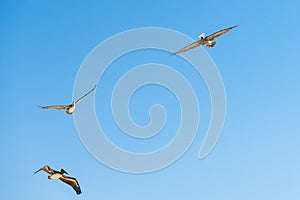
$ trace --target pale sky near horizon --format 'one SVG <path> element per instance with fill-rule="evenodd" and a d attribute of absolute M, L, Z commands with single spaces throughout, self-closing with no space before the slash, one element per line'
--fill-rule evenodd
<path fill-rule="evenodd" d="M 91 1 L 87 2 L 35 1 L 4 1 L 0 1 L 0 71 L 2 76 L 0 81 L 2 110 L 0 117 L 2 124 L 0 131 L 1 159 L 1 199 L 87 199 L 91 200 L 102 199 L 142 199 L 146 200 L 155 199 L 193 200 L 206 199 L 212 200 L 227 199 L 233 200 L 300 199 L 300 146 L 299 106 L 300 98 L 300 64 L 298 47 L 300 43 L 299 11 L 300 3 L 294 0 L 280 1 L 168 1 Z M 187 75 L 198 97 L 201 111 L 201 119 L 196 138 L 190 147 L 181 158 L 171 165 L 158 171 L 144 174 L 130 174 L 111 169 L 97 160 L 86 150 L 77 132 L 72 115 L 66 115 L 64 111 L 38 109 L 37 105 L 66 104 L 72 103 L 73 87 L 78 71 L 84 60 L 97 45 L 114 35 L 130 29 L 148 27 L 159 27 L 171 29 L 182 33 L 196 40 L 198 35 L 205 31 L 206 35 L 216 31 L 234 25 L 240 26 L 217 39 L 217 45 L 210 49 L 201 46 L 213 59 L 222 77 L 226 91 L 227 112 L 224 128 L 221 136 L 213 151 L 203 160 L 198 159 L 198 152 L 210 119 L 210 102 L 208 92 L 204 82 L 189 66 L 162 52 L 149 49 L 132 53 L 112 64 L 96 91 L 96 112 L 111 140 L 126 150 L 140 152 L 152 151 L 164 145 L 174 137 L 180 118 L 180 110 L 174 96 L 166 89 L 153 85 L 148 86 L 133 95 L 129 108 L 133 119 L 138 125 L 145 125 L 150 122 L 147 113 L 150 106 L 157 103 L 164 105 L 169 117 L 160 140 L 149 142 L 145 140 L 137 145 L 130 137 L 126 138 L 114 123 L 108 101 L 115 80 L 128 70 L 145 61 L 167 63 L 183 74 Z M 46 164 L 57 170 L 64 168 L 70 175 L 78 178 L 83 193 L 77 196 L 73 190 L 59 181 L 49 181 L 46 174 L 41 172 L 33 176 L 33 172 Z"/>

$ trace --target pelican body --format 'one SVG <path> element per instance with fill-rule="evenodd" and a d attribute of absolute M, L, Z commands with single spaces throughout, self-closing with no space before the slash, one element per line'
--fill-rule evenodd
<path fill-rule="evenodd" d="M 238 26 L 234 26 L 227 28 L 214 33 L 208 36 L 204 36 L 206 35 L 203 33 L 197 37 L 201 39 L 181 49 L 174 53 L 175 54 L 177 54 L 188 51 L 189 50 L 202 45 L 206 45 L 208 48 L 212 48 L 216 44 L 216 40 L 215 42 L 214 39 L 226 33 L 232 29 L 237 27 Z"/>
<path fill-rule="evenodd" d="M 69 175 L 68 174 L 64 169 L 61 169 L 61 171 L 57 171 L 52 169 L 47 165 L 34 172 L 34 174 L 35 174 L 42 170 L 49 174 L 48 179 L 58 179 L 71 186 L 75 191 L 77 195 L 81 194 L 81 190 L 78 182 L 76 178 L 70 177 L 65 175 L 65 174 Z"/>

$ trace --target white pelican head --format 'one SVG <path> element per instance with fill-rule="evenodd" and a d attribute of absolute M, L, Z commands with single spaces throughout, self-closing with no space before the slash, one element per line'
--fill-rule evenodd
<path fill-rule="evenodd" d="M 203 39 L 205 38 L 205 34 L 203 32 L 202 34 L 197 37 Z"/>

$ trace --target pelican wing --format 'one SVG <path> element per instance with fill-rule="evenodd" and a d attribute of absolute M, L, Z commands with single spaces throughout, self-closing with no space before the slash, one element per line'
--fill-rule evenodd
<path fill-rule="evenodd" d="M 206 37 L 207 40 L 213 40 L 218 37 L 226 33 L 232 29 L 237 27 L 238 26 L 233 26 L 228 28 L 227 28 L 214 33 Z"/>
<path fill-rule="evenodd" d="M 84 98 L 92 92 L 94 91 L 97 85 L 95 85 L 91 90 L 77 100 L 75 101 L 76 105 L 78 103 Z"/>
<path fill-rule="evenodd" d="M 59 178 L 60 180 L 69 185 L 77 192 L 75 193 L 79 195 L 80 193 L 81 195 L 81 190 L 78 182 L 76 178 L 69 177 L 65 176 L 61 176 L 63 177 Z"/>
<path fill-rule="evenodd" d="M 198 40 L 200 41 L 197 41 L 181 49 L 174 53 L 175 54 L 177 54 L 188 51 L 189 50 L 197 47 L 204 44 L 204 41 L 202 40 Z"/>
<path fill-rule="evenodd" d="M 66 109 L 70 107 L 69 105 L 51 105 L 49 106 L 39 106 L 40 108 L 45 109 Z"/>

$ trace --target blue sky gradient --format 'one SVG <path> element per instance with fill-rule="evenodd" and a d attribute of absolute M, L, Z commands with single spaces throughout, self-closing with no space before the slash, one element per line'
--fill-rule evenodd
<path fill-rule="evenodd" d="M 0 55 L 1 121 L 0 138 L 1 178 L 1 199 L 87 199 L 91 200 L 102 199 L 159 199 L 190 200 L 208 199 L 212 200 L 227 199 L 233 200 L 300 199 L 300 147 L 299 104 L 300 100 L 299 21 L 299 2 L 294 0 L 278 1 L 171 1 L 77 1 L 73 2 L 49 1 L 5 1 L 0 2 Z M 38 109 L 37 105 L 60 104 L 69 104 L 72 100 L 73 84 L 81 64 L 86 57 L 99 43 L 120 32 L 135 28 L 148 27 L 160 27 L 173 29 L 194 38 L 203 32 L 208 34 L 233 25 L 240 26 L 219 38 L 215 47 L 211 49 L 205 49 L 217 65 L 225 84 L 227 99 L 227 117 L 221 138 L 209 156 L 202 160 L 198 160 L 198 152 L 210 119 L 210 99 L 203 80 L 186 64 L 174 64 L 174 68 L 186 75 L 194 87 L 199 99 L 201 111 L 201 123 L 195 140 L 186 153 L 174 164 L 162 170 L 146 174 L 127 174 L 106 167 L 91 156 L 80 141 L 72 117 L 67 115 L 62 111 Z M 146 61 L 154 61 L 164 63 L 176 63 L 175 59 L 154 50 L 146 50 L 141 52 L 135 52 L 115 62 L 107 72 L 96 92 L 96 104 L 98 118 L 104 121 L 104 129 L 111 130 L 111 139 L 127 150 L 142 151 L 152 150 L 166 143 L 178 126 L 179 114 L 178 103 L 171 93 L 157 86 L 149 86 L 134 94 L 130 106 L 132 116 L 136 123 L 143 125 L 148 124 L 147 109 L 154 103 L 160 103 L 166 106 L 169 116 L 164 132 L 167 135 L 157 142 L 135 146 L 128 138 L 118 137 L 118 129 L 113 121 L 106 92 L 112 89 L 116 75 Z M 47 174 L 41 173 L 33 176 L 33 172 L 46 164 L 56 169 L 63 168 L 79 180 L 83 193 L 78 197 L 72 190 L 59 181 L 47 181 Z M 119 72 L 118 66 L 124 66 Z"/>

